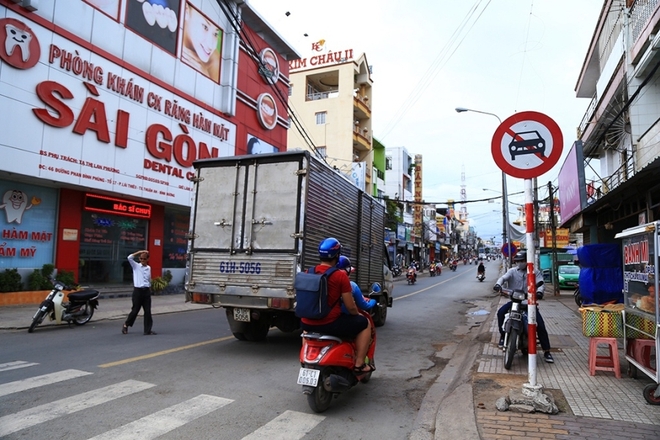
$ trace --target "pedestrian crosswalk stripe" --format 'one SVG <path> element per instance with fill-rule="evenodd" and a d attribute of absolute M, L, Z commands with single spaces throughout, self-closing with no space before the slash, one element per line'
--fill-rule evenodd
<path fill-rule="evenodd" d="M 233 402 L 233 400 L 207 395 L 200 395 L 193 398 L 144 417 L 140 419 L 118 428 L 94 437 L 89 440 L 147 440 L 156 438 L 226 405 Z"/>
<path fill-rule="evenodd" d="M 23 361 L 16 361 L 12 362 L 0 364 L 0 372 L 12 370 L 20 368 L 23 368 L 36 365 L 40 365 L 37 363 L 31 363 Z"/>
<path fill-rule="evenodd" d="M 73 413 L 89 408 L 154 387 L 154 384 L 132 380 L 122 382 L 87 392 L 35 407 L 6 416 L 0 417 L 0 438 L 23 429 Z"/>
<path fill-rule="evenodd" d="M 79 377 L 92 374 L 93 373 L 73 369 L 69 369 L 58 372 L 32 377 L 27 379 L 11 382 L 4 384 L 0 384 L 0 396 L 4 396 L 10 394 L 27 390 Z"/>
<path fill-rule="evenodd" d="M 280 415 L 241 440 L 293 440 L 302 438 L 326 417 L 313 414 L 309 414 L 287 410 Z"/>

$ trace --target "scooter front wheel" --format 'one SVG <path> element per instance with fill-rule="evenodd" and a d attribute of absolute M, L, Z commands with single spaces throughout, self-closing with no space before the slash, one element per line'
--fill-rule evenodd
<path fill-rule="evenodd" d="M 504 355 L 504 365 L 505 369 L 509 370 L 511 368 L 513 360 L 518 344 L 518 339 L 519 337 L 518 330 L 512 328 L 508 337 L 507 344 L 505 348 Z"/>
<path fill-rule="evenodd" d="M 46 312 L 40 309 L 36 313 L 30 326 L 28 329 L 28 333 L 32 333 L 36 327 L 38 325 L 42 322 L 45 316 Z"/>
<path fill-rule="evenodd" d="M 317 413 L 321 413 L 325 411 L 329 408 L 333 395 L 333 393 L 325 389 L 323 384 L 324 378 L 321 376 L 317 385 L 311 393 L 307 395 L 307 400 L 309 405 L 312 410 Z"/>

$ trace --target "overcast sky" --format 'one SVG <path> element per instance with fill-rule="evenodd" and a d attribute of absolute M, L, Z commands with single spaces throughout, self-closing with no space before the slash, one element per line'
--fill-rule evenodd
<path fill-rule="evenodd" d="M 476 113 L 456 113 L 455 107 L 464 107 L 496 114 L 503 120 L 517 112 L 534 111 L 544 113 L 558 123 L 564 138 L 563 152 L 557 166 L 538 178 L 541 198 L 547 194 L 545 187 L 550 180 L 556 185 L 556 178 L 564 159 L 576 137 L 576 130 L 589 104 L 589 99 L 577 99 L 574 91 L 604 0 L 333 0 L 329 2 L 309 0 L 249 0 L 250 4 L 304 57 L 311 56 L 311 43 L 324 39 L 329 50 L 336 51 L 353 48 L 356 59 L 363 51 L 372 67 L 373 92 L 372 111 L 374 136 L 387 147 L 404 146 L 411 155 L 423 155 L 423 199 L 428 202 L 445 202 L 449 199 L 461 200 L 462 171 L 468 201 L 499 196 L 503 174 L 493 160 L 490 149 L 491 138 L 499 123 L 495 117 Z M 497 201 L 466 204 L 469 219 L 480 237 L 502 239 L 502 205 Z M 508 177 L 510 201 L 524 204 L 523 179 Z M 515 205 L 510 205 L 511 221 L 519 216 Z"/>

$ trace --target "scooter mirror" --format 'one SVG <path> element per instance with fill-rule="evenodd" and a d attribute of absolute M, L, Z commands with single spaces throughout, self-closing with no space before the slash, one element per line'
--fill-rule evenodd
<path fill-rule="evenodd" d="M 379 293 L 383 290 L 382 289 L 379 283 L 376 282 L 372 284 L 371 288 L 371 292 L 374 293 Z"/>

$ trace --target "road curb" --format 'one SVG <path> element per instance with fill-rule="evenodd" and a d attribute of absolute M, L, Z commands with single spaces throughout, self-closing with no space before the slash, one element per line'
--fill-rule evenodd
<path fill-rule="evenodd" d="M 476 332 L 469 331 L 463 341 L 458 341 L 453 355 L 436 380 L 429 389 L 424 398 L 410 434 L 407 440 L 423 440 L 469 438 L 479 438 L 476 417 L 474 410 L 474 401 L 471 381 L 473 370 L 478 354 L 479 337 L 490 328 L 491 319 L 499 301 L 499 296 L 496 300 L 492 299 L 490 314 L 478 327 Z M 441 431 L 436 428 L 442 426 Z"/>

